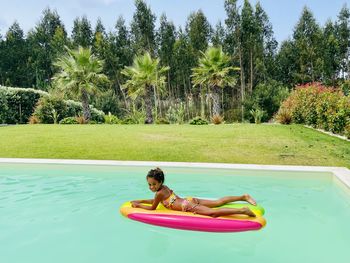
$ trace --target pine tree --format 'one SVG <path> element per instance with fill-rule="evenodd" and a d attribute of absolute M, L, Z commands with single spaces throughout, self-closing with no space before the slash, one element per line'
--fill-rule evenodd
<path fill-rule="evenodd" d="M 58 56 L 64 52 L 64 46 L 67 42 L 67 34 L 64 25 L 59 16 L 56 10 L 52 11 L 48 8 L 43 11 L 43 15 L 42 17 L 34 29 L 29 32 L 28 37 L 28 44 L 31 51 L 31 58 L 30 63 L 32 79 L 31 84 L 38 88 L 46 90 L 51 84 L 51 79 L 55 72 L 53 65 Z"/>
<path fill-rule="evenodd" d="M 72 33 L 73 47 L 77 48 L 79 46 L 85 47 L 86 48 L 92 46 L 93 36 L 92 27 L 91 29 L 91 24 L 85 15 L 80 19 L 79 17 L 74 20 L 73 25 Z"/>
<path fill-rule="evenodd" d="M 156 20 L 156 16 L 152 12 L 150 8 L 146 4 L 143 0 L 135 0 L 136 11 L 133 16 L 133 20 L 131 24 L 131 31 L 133 35 L 133 41 L 134 51 L 137 53 L 144 53 L 142 52 L 147 51 L 154 55 L 156 49 L 155 32 L 155 26 L 154 24 Z"/>
<path fill-rule="evenodd" d="M 211 36 L 210 34 L 212 30 L 210 25 L 207 19 L 204 14 L 200 9 L 199 11 L 191 13 L 189 17 L 188 18 L 186 28 L 186 32 L 189 38 L 189 42 L 198 57 L 200 54 L 200 52 L 205 52 L 208 46 L 210 37 Z"/>
<path fill-rule="evenodd" d="M 320 47 L 321 39 L 321 30 L 314 17 L 310 10 L 306 7 L 305 7 L 293 33 L 293 39 L 295 43 L 295 50 L 297 55 L 298 61 L 298 77 L 297 81 L 302 83 L 313 82 L 321 79 L 320 78 L 318 67 L 320 66 L 320 62 L 319 58 L 321 57 Z"/>
<path fill-rule="evenodd" d="M 335 86 L 336 84 L 336 79 L 340 71 L 339 45 L 339 40 L 337 39 L 335 29 L 333 24 L 329 19 L 325 26 L 323 31 L 322 44 L 322 51 L 323 55 L 322 59 L 323 65 L 322 72 L 324 76 L 322 79 L 328 84 Z"/>
<path fill-rule="evenodd" d="M 158 33 L 158 42 L 159 50 L 158 52 L 160 60 L 160 64 L 163 66 L 167 66 L 172 64 L 173 62 L 174 50 L 174 46 L 176 39 L 176 30 L 174 24 L 171 22 L 167 21 L 167 17 L 164 13 L 160 18 L 160 27 Z M 171 86 L 174 75 L 174 71 L 172 70 L 167 72 L 167 77 L 168 91 L 169 95 L 174 96 L 175 96 L 175 92 L 172 90 Z"/>
<path fill-rule="evenodd" d="M 339 54 L 341 61 L 341 72 L 344 79 L 346 75 L 349 80 L 350 78 L 350 24 L 350 12 L 346 5 L 344 5 L 341 10 L 338 16 L 338 20 L 336 24 L 336 38 L 338 39 L 339 43 Z"/>
<path fill-rule="evenodd" d="M 5 40 L 3 44 L 2 43 L 3 50 L 0 62 L 1 78 L 2 79 L 1 84 L 3 85 L 21 87 L 28 87 L 28 80 L 29 76 L 27 68 L 27 63 L 29 58 L 29 54 L 24 37 L 24 33 L 17 21 L 15 21 L 9 28 L 5 36 Z"/>

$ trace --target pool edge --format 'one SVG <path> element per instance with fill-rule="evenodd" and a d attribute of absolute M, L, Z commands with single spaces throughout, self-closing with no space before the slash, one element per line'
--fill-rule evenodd
<path fill-rule="evenodd" d="M 0 158 L 0 163 L 19 163 L 42 164 L 56 164 L 99 165 L 124 166 L 132 165 L 135 166 L 151 166 L 174 167 L 208 168 L 242 169 L 259 170 L 284 171 L 302 171 L 325 172 L 330 172 L 350 189 L 350 170 L 344 167 L 318 166 L 304 166 L 282 165 L 267 165 L 245 164 L 214 163 L 207 163 L 175 162 L 140 161 L 127 161 L 105 160 L 90 160 L 68 159 L 48 159 L 14 158 Z"/>

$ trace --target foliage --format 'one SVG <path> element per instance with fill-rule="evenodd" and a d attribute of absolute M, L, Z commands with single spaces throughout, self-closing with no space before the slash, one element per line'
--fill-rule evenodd
<path fill-rule="evenodd" d="M 132 108 L 132 109 L 121 122 L 121 124 L 145 124 L 146 114 L 142 106 L 139 111 L 134 104 Z"/>
<path fill-rule="evenodd" d="M 250 110 L 250 114 L 253 116 L 255 124 L 260 124 L 263 116 L 264 115 L 264 111 L 258 108 L 256 109 L 252 109 Z"/>
<path fill-rule="evenodd" d="M 113 90 L 109 90 L 109 91 L 101 93 L 100 96 L 95 96 L 97 97 L 92 98 L 92 104 L 97 108 L 101 110 L 106 113 L 111 112 L 113 115 L 120 116 L 122 115 L 121 109 L 122 107 L 120 99 L 116 96 L 114 91 Z"/>
<path fill-rule="evenodd" d="M 135 56 L 132 66 L 123 68 L 125 69 L 122 72 L 128 79 L 122 88 L 127 89 L 127 90 L 130 97 L 135 101 L 139 96 L 143 97 L 145 101 L 146 111 L 146 123 L 153 123 L 153 116 L 152 111 L 153 105 L 152 100 L 157 97 L 157 93 L 164 91 L 165 79 L 164 74 L 170 67 L 163 67 L 159 68 L 159 59 L 153 59 L 148 51 L 143 55 L 139 56 Z"/>
<path fill-rule="evenodd" d="M 290 110 L 286 107 L 281 107 L 278 111 L 275 117 L 277 122 L 281 123 L 282 124 L 291 124 L 292 120 L 292 115 Z"/>
<path fill-rule="evenodd" d="M 67 106 L 63 99 L 62 99 L 58 97 L 46 96 L 48 97 L 41 98 L 38 102 L 34 112 L 33 115 L 34 116 L 42 123 L 50 124 L 51 123 L 57 123 L 67 115 Z"/>
<path fill-rule="evenodd" d="M 344 132 L 344 136 L 346 136 L 349 140 L 350 138 L 350 121 L 348 121 L 348 123 L 345 127 Z"/>
<path fill-rule="evenodd" d="M 89 96 L 98 92 L 104 84 L 108 82 L 108 78 L 102 73 L 103 66 L 103 62 L 94 56 L 91 52 L 91 48 L 86 48 L 80 47 L 76 50 L 71 50 L 67 47 L 67 54 L 59 58 L 55 65 L 61 70 L 53 76 L 54 82 L 57 88 L 64 92 L 77 97 L 81 100 L 83 108 L 84 120 L 89 121 L 91 117 L 91 113 L 89 107 Z"/>
<path fill-rule="evenodd" d="M 133 43 L 134 47 L 134 50 L 141 53 L 146 52 L 150 52 L 148 53 L 154 54 L 156 44 L 155 41 L 154 22 L 155 24 L 156 16 L 152 12 L 150 8 L 149 8 L 144 0 L 136 0 L 135 3 L 136 8 L 131 25 L 132 30 L 134 35 L 134 39 Z"/>
<path fill-rule="evenodd" d="M 29 118 L 33 114 L 36 104 L 41 97 L 47 97 L 48 93 L 39 90 L 19 88 L 7 87 L 2 86 L 0 89 L 0 100 L 4 103 L 0 107 L 1 109 L 0 118 L 1 116 L 0 123 L 14 124 L 23 123 L 27 123 Z"/>
<path fill-rule="evenodd" d="M 201 53 L 199 52 L 204 52 L 208 47 L 208 43 L 210 38 L 210 34 L 212 30 L 210 25 L 207 19 L 204 14 L 200 9 L 199 11 L 191 13 L 188 18 L 188 21 L 186 25 L 186 33 L 188 34 L 189 42 L 194 51 L 197 56 Z"/>
<path fill-rule="evenodd" d="M 174 106 L 170 106 L 166 114 L 166 119 L 167 119 L 169 123 L 176 123 L 181 124 L 184 122 L 185 112 L 185 106 L 181 101 L 180 103 L 176 103 Z"/>
<path fill-rule="evenodd" d="M 89 21 L 86 16 L 84 16 L 80 19 L 81 18 L 76 18 L 73 23 L 72 36 L 73 46 L 76 48 L 80 46 L 86 48 L 90 47 L 92 45 L 92 41 L 93 35 L 91 25 Z"/>
<path fill-rule="evenodd" d="M 58 123 L 61 124 L 79 124 L 77 120 L 76 121 L 76 117 L 67 117 L 63 119 Z"/>
<path fill-rule="evenodd" d="M 245 103 L 244 101 L 245 108 L 248 114 L 244 117 L 252 121 L 252 116 L 250 110 L 260 109 L 265 112 L 261 117 L 261 121 L 265 122 L 271 119 L 278 110 L 282 102 L 288 97 L 289 93 L 288 88 L 283 85 L 279 82 L 273 80 L 272 80 L 258 84 L 253 92 L 250 96 L 246 98 Z"/>
<path fill-rule="evenodd" d="M 31 116 L 29 119 L 28 123 L 31 124 L 39 124 L 40 122 L 40 120 L 35 116 Z"/>
<path fill-rule="evenodd" d="M 242 109 L 240 108 L 233 108 L 235 109 L 230 109 L 225 111 L 224 114 L 224 119 L 226 120 L 226 124 L 227 122 L 230 123 L 237 122 L 241 121 L 242 117 Z"/>
<path fill-rule="evenodd" d="M 5 121 L 7 114 L 6 114 L 8 111 L 7 97 L 6 97 L 5 93 L 1 91 L 1 88 L 0 90 L 0 124 L 5 123 Z"/>
<path fill-rule="evenodd" d="M 350 80 L 346 80 L 341 86 L 342 92 L 345 94 L 343 95 L 350 96 Z"/>
<path fill-rule="evenodd" d="M 190 120 L 189 124 L 194 125 L 208 125 L 208 121 L 204 119 L 202 119 L 202 118 L 198 116 L 196 117 L 191 120 Z"/>
<path fill-rule="evenodd" d="M 163 118 L 159 118 L 156 120 L 156 124 L 170 124 L 170 123 L 167 119 Z"/>
<path fill-rule="evenodd" d="M 48 90 L 51 84 L 51 79 L 55 72 L 55 69 L 53 63 L 57 58 L 64 53 L 64 46 L 68 44 L 67 33 L 64 25 L 56 10 L 52 11 L 47 7 L 43 12 L 40 20 L 37 24 L 34 29 L 29 32 L 27 40 L 29 47 L 31 51 L 30 56 L 27 62 L 29 66 L 28 73 L 32 76 L 29 83 L 24 86 L 34 86 L 39 89 Z"/>
<path fill-rule="evenodd" d="M 81 103 L 74 101 L 69 100 L 65 100 L 59 97 L 48 96 L 40 99 L 38 102 L 37 106 L 34 111 L 33 116 L 37 117 L 40 123 L 44 123 L 48 124 L 53 123 L 59 123 L 63 119 L 67 117 L 75 116 L 76 117 L 81 116 L 83 112 L 83 108 Z M 90 106 L 91 114 L 92 115 L 91 119 L 99 123 L 104 122 L 104 113 Z"/>
<path fill-rule="evenodd" d="M 221 124 L 224 122 L 224 118 L 221 116 L 219 115 L 215 115 L 211 117 L 211 122 L 216 125 Z"/>
<path fill-rule="evenodd" d="M 111 114 L 111 112 L 109 112 L 107 116 L 106 114 L 104 117 L 104 123 L 109 124 L 119 124 L 120 122 L 120 120 L 116 116 Z"/>
<path fill-rule="evenodd" d="M 283 115 L 291 116 L 292 122 L 296 123 L 300 123 L 323 129 L 334 133 L 343 134 L 350 120 L 350 97 L 344 96 L 342 92 L 333 88 L 324 86 L 318 83 L 308 84 L 309 85 L 298 86 L 282 104 L 276 118 L 281 120 L 285 119 Z"/>
<path fill-rule="evenodd" d="M 229 65 L 230 59 L 228 55 L 223 52 L 221 47 L 217 48 L 213 47 L 209 47 L 204 54 L 202 51 L 202 56 L 199 60 L 199 65 L 193 69 L 192 79 L 195 86 L 205 87 L 209 87 L 211 89 L 213 101 L 212 108 L 212 115 L 220 115 L 221 108 L 219 100 L 219 90 L 227 86 L 233 87 L 236 83 L 236 78 L 232 74 L 232 70 L 237 69 Z"/>
<path fill-rule="evenodd" d="M 83 117 L 85 116 L 78 115 L 80 116 L 76 116 L 75 118 L 79 125 L 80 124 L 86 124 L 89 122 Z"/>
<path fill-rule="evenodd" d="M 31 30 L 24 32 L 18 22 L 14 22 L 0 38 L 0 85 L 14 86 L 44 90 L 50 90 L 58 83 L 53 83 L 53 76 L 57 76 L 62 70 L 53 64 L 66 53 L 65 45 L 70 48 L 91 47 L 91 55 L 103 62 L 99 73 L 108 76 L 109 83 L 93 83 L 96 89 L 89 94 L 67 93 L 65 98 L 83 101 L 85 118 L 89 118 L 89 104 L 121 118 L 125 110 L 132 104 L 121 87 L 129 78 L 120 71 L 132 64 L 134 56 L 148 51 L 153 59 L 159 58 L 159 65 L 171 67 L 163 76 L 167 81 L 163 89 L 159 91 L 159 84 L 148 88 L 148 96 L 139 96 L 134 103 L 147 105 L 147 112 L 155 115 L 155 120 L 160 116 L 165 117 L 169 107 L 162 107 L 160 101 L 169 100 L 182 101 L 186 106 L 186 118 L 189 119 L 200 114 L 204 116 L 213 115 L 218 109 L 227 121 L 254 120 L 249 111 L 258 107 L 266 112 L 261 121 L 269 121 L 277 109 L 278 103 L 272 99 L 276 90 L 274 84 L 270 84 L 271 80 L 276 81 L 280 87 L 292 88 L 297 85 L 317 81 L 330 86 L 341 87 L 345 95 L 349 95 L 350 60 L 349 55 L 350 27 L 350 12 L 348 6 L 344 5 L 334 20 L 329 20 L 321 26 L 309 8 L 303 9 L 290 37 L 277 46 L 272 25 L 267 14 L 258 0 L 254 6 L 252 1 L 226 0 L 222 2 L 226 12 L 214 29 L 201 9 L 189 14 L 184 27 L 176 27 L 164 13 L 157 18 L 146 0 L 137 0 L 131 23 L 127 25 L 122 16 L 118 18 L 114 27 L 107 31 L 101 20 L 97 19 L 95 30 L 86 16 L 77 17 L 73 22 L 73 29 L 68 33 L 57 11 L 46 8 Z M 228 66 L 239 68 L 240 78 L 237 85 L 231 86 L 214 87 L 207 84 L 195 85 L 191 78 L 192 68 L 199 67 L 198 62 L 208 46 L 221 47 L 229 59 Z M 24 109 L 10 107 L 1 113 L 0 122 L 19 123 L 26 123 L 31 113 L 20 118 L 18 113 Z M 108 90 L 108 94 L 99 94 L 96 90 Z M 315 114 L 306 121 L 314 124 Z M 58 112 L 53 112 L 54 119 L 59 120 Z M 79 75 L 82 81 L 89 79 Z M 338 127 L 328 127 L 337 131 Z M 84 71 L 71 70 L 76 73 Z M 148 116 L 146 122 L 151 122 Z"/>

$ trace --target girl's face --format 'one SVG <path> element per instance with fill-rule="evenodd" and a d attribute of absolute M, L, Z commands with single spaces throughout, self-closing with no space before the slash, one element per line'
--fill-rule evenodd
<path fill-rule="evenodd" d="M 162 184 L 163 183 L 158 182 L 157 180 L 153 178 L 147 177 L 147 181 L 149 186 L 149 189 L 153 192 L 157 192 L 160 188 Z"/>

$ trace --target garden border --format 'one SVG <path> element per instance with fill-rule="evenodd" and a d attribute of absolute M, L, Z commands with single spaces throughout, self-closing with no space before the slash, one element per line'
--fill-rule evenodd
<path fill-rule="evenodd" d="M 315 131 L 321 132 L 321 133 L 329 135 L 333 137 L 334 137 L 350 142 L 350 138 L 349 140 L 346 136 L 344 136 L 337 134 L 327 131 L 326 131 L 322 129 L 315 128 L 311 126 L 307 125 L 302 125 L 305 127 L 311 129 Z"/>
<path fill-rule="evenodd" d="M 61 164 L 94 165 L 128 166 L 151 166 L 174 167 L 208 168 L 240 169 L 259 170 L 282 171 L 298 171 L 321 172 L 330 172 L 350 189 L 350 170 L 344 167 L 313 166 L 300 166 L 278 165 L 266 165 L 244 164 L 215 163 L 207 163 L 173 162 L 140 161 L 124 161 L 102 160 L 89 160 L 67 159 L 41 159 L 19 158 L 0 158 L 0 163 L 17 163 L 40 164 Z"/>

